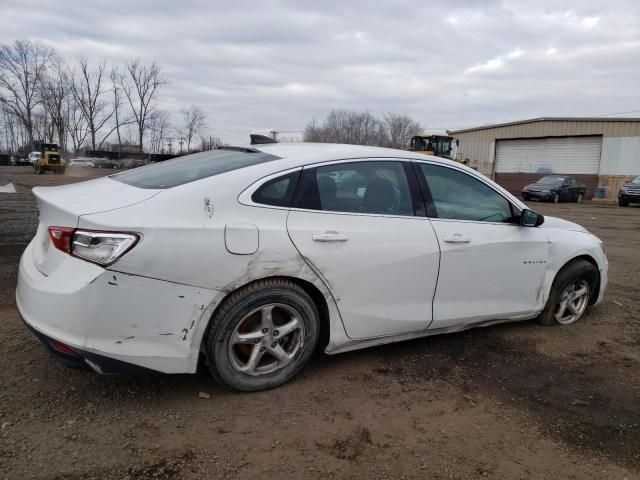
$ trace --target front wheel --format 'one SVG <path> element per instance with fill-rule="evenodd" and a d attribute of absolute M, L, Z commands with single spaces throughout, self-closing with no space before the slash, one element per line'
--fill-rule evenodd
<path fill-rule="evenodd" d="M 227 388 L 239 391 L 259 391 L 274 388 L 288 382 L 306 364 L 316 347 L 319 335 L 319 318 L 318 311 L 311 297 L 301 288 L 290 280 L 270 279 L 257 282 L 242 288 L 226 299 L 214 316 L 205 336 L 204 345 L 207 363 L 213 376 Z"/>
<path fill-rule="evenodd" d="M 620 200 L 618 200 L 618 205 L 621 207 L 628 207 L 629 203 L 628 201 Z"/>
<path fill-rule="evenodd" d="M 547 304 L 538 319 L 539 323 L 546 325 L 571 325 L 580 319 L 584 313 L 595 290 L 597 284 L 598 272 L 596 267 L 586 260 L 578 259 L 563 267 L 557 275 L 552 286 Z"/>

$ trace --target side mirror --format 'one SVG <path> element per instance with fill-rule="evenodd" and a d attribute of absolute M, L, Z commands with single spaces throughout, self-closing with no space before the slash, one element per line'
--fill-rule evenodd
<path fill-rule="evenodd" d="M 520 225 L 527 227 L 538 227 L 544 223 L 544 216 L 533 211 L 528 209 L 523 209 L 520 218 Z"/>

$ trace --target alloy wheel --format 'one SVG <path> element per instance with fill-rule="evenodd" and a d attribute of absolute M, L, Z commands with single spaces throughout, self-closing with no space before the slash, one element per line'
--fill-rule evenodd
<path fill-rule="evenodd" d="M 295 309 L 288 305 L 279 303 L 271 303 L 255 309 L 239 321 L 230 338 L 228 351 L 231 364 L 235 370 L 252 376 L 256 376 L 274 372 L 288 365 L 294 358 L 303 345 L 304 339 L 304 325 L 300 314 Z"/>
<path fill-rule="evenodd" d="M 568 325 L 577 321 L 582 315 L 586 309 L 589 299 L 589 285 L 586 280 L 582 279 L 571 283 L 567 286 L 560 296 L 560 300 L 557 308 L 554 314 L 555 319 L 559 324 Z"/>

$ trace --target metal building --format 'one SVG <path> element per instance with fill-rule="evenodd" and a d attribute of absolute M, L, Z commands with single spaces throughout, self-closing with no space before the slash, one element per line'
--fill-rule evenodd
<path fill-rule="evenodd" d="M 458 142 L 457 159 L 463 161 L 468 160 L 468 164 L 495 180 L 513 193 L 519 195 L 523 186 L 547 174 L 562 174 L 576 176 L 587 185 L 587 199 L 592 197 L 597 186 L 606 198 L 616 198 L 618 190 L 622 184 L 640 173 L 640 118 L 597 118 L 543 117 L 533 119 L 448 131 Z"/>

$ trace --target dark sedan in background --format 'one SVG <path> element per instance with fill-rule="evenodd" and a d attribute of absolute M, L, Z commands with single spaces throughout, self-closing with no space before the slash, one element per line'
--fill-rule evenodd
<path fill-rule="evenodd" d="M 618 204 L 623 207 L 627 207 L 631 203 L 640 203 L 640 176 L 637 176 L 631 181 L 625 184 L 620 190 L 618 194 Z"/>
<path fill-rule="evenodd" d="M 522 191 L 522 196 L 525 201 L 532 200 L 551 201 L 555 203 L 562 201 L 568 201 L 581 203 L 585 196 L 586 186 L 578 179 L 574 177 L 550 175 L 546 176 L 531 184 L 525 186 Z"/>

